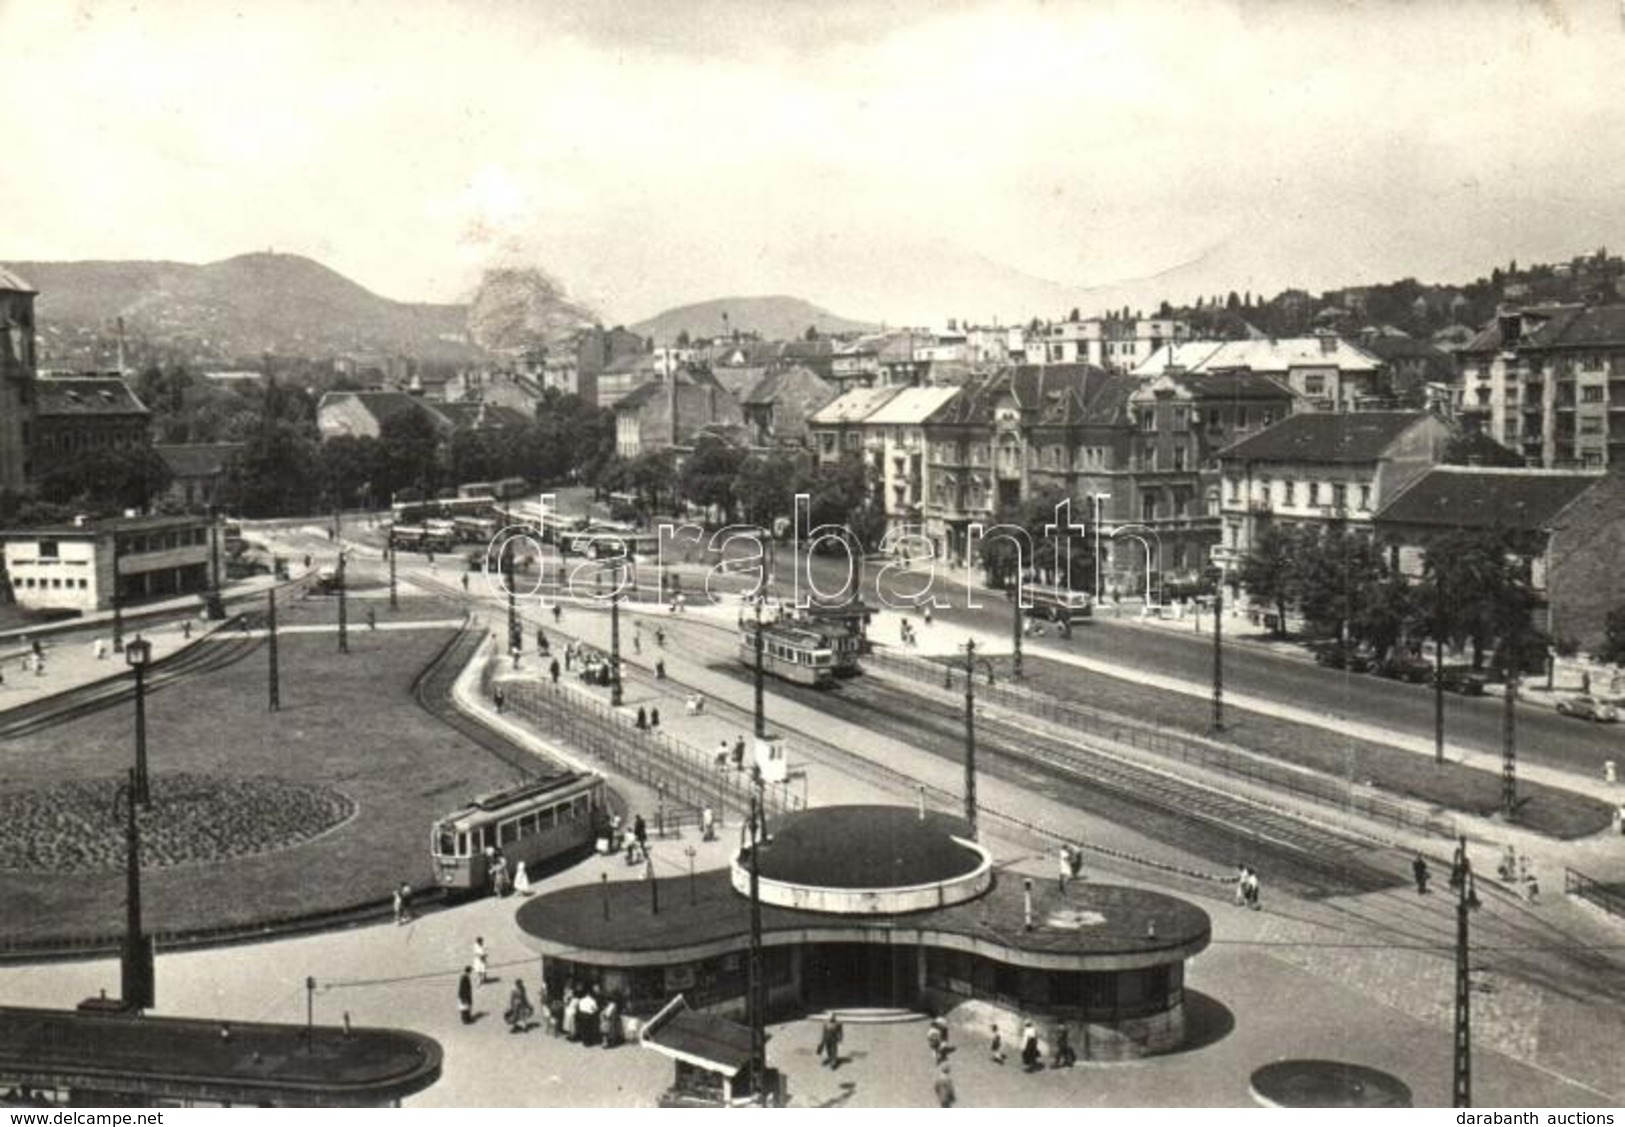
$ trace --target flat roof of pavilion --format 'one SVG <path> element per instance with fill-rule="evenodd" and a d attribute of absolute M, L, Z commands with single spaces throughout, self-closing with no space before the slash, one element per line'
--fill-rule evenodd
<path fill-rule="evenodd" d="M 761 916 L 765 943 L 863 941 L 880 932 L 975 951 L 1018 965 L 1056 969 L 1123 969 L 1186 958 L 1206 948 L 1211 938 L 1211 921 L 1202 908 L 1161 892 L 1074 880 L 1063 893 L 1055 880 L 1033 880 L 1033 929 L 1026 930 L 1022 877 L 1000 873 L 987 894 L 960 904 L 909 913 L 837 914 L 762 905 Z M 685 961 L 733 950 L 748 940 L 749 900 L 733 889 L 729 869 L 716 869 L 690 878 L 670 876 L 659 881 L 660 912 L 655 914 L 648 880 L 622 880 L 573 886 L 532 899 L 518 910 L 517 922 L 528 945 L 545 955 L 630 966 Z"/>

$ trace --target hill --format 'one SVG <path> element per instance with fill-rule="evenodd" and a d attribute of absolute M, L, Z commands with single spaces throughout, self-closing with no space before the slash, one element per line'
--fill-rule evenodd
<path fill-rule="evenodd" d="M 271 352 L 286 356 L 333 357 L 375 353 L 451 361 L 476 357 L 479 351 L 467 342 L 466 306 L 404 303 L 383 298 L 317 262 L 299 255 L 252 253 L 204 265 L 159 261 L 21 262 L 7 264 L 41 292 L 36 304 L 43 364 L 68 367 L 106 363 L 119 316 L 125 319 L 126 337 L 134 354 L 161 352 L 204 363 L 241 363 Z"/>
<path fill-rule="evenodd" d="M 823 334 L 871 331 L 878 326 L 847 319 L 799 298 L 777 295 L 768 296 L 720 298 L 671 309 L 629 327 L 634 332 L 657 343 L 671 343 L 684 330 L 693 338 L 711 338 L 734 330 L 759 333 L 765 340 L 799 339 L 811 325 Z"/>

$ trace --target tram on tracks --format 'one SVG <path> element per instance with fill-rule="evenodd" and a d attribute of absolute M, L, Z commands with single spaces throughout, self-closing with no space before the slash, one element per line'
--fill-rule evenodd
<path fill-rule="evenodd" d="M 498 850 L 512 867 L 523 861 L 532 871 L 551 861 L 581 854 L 590 850 L 608 816 L 605 780 L 600 775 L 569 772 L 550 776 L 478 798 L 436 822 L 431 831 L 430 850 L 437 884 L 453 893 L 483 892 L 491 886 L 490 861 Z"/>
<path fill-rule="evenodd" d="M 1026 613 L 1031 617 L 1060 622 L 1069 622 L 1075 619 L 1092 616 L 1092 597 L 1089 593 L 1059 587 L 1040 585 L 1027 585 L 1022 588 L 1031 606 Z"/>
<path fill-rule="evenodd" d="M 837 657 L 825 632 L 789 621 L 759 624 L 747 620 L 740 628 L 739 656 L 742 663 L 753 669 L 757 660 L 757 630 L 762 630 L 761 655 L 764 673 L 790 682 L 817 687 L 828 687 L 836 677 Z"/>

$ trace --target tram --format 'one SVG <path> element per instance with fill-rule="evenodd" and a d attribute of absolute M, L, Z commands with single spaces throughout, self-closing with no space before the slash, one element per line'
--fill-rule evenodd
<path fill-rule="evenodd" d="M 801 625 L 782 622 L 761 624 L 763 672 L 799 684 L 825 688 L 832 683 L 836 674 L 837 656 L 825 634 Z M 757 622 L 747 621 L 741 626 L 739 656 L 743 663 L 754 669 L 757 658 Z"/>
<path fill-rule="evenodd" d="M 555 859 L 572 857 L 590 849 L 607 817 L 605 781 L 601 775 L 566 772 L 535 780 L 507 790 L 483 796 L 437 821 L 431 830 L 430 851 L 437 884 L 454 892 L 483 892 L 491 886 L 487 850 L 500 851 L 511 867 L 523 861 L 532 871 Z"/>

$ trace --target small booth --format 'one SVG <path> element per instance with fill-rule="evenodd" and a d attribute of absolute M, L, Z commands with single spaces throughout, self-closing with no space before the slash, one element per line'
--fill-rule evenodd
<path fill-rule="evenodd" d="M 675 1060 L 674 1084 L 659 1098 L 661 1107 L 722 1107 L 745 1106 L 754 1102 L 750 1092 L 740 1090 L 740 1078 L 747 1073 L 751 1054 L 750 1028 L 722 1017 L 692 1010 L 683 995 L 678 995 L 643 1026 L 639 1041 L 646 1047 Z M 782 1106 L 778 1073 L 768 1069 L 765 1086 L 774 1105 Z"/>

